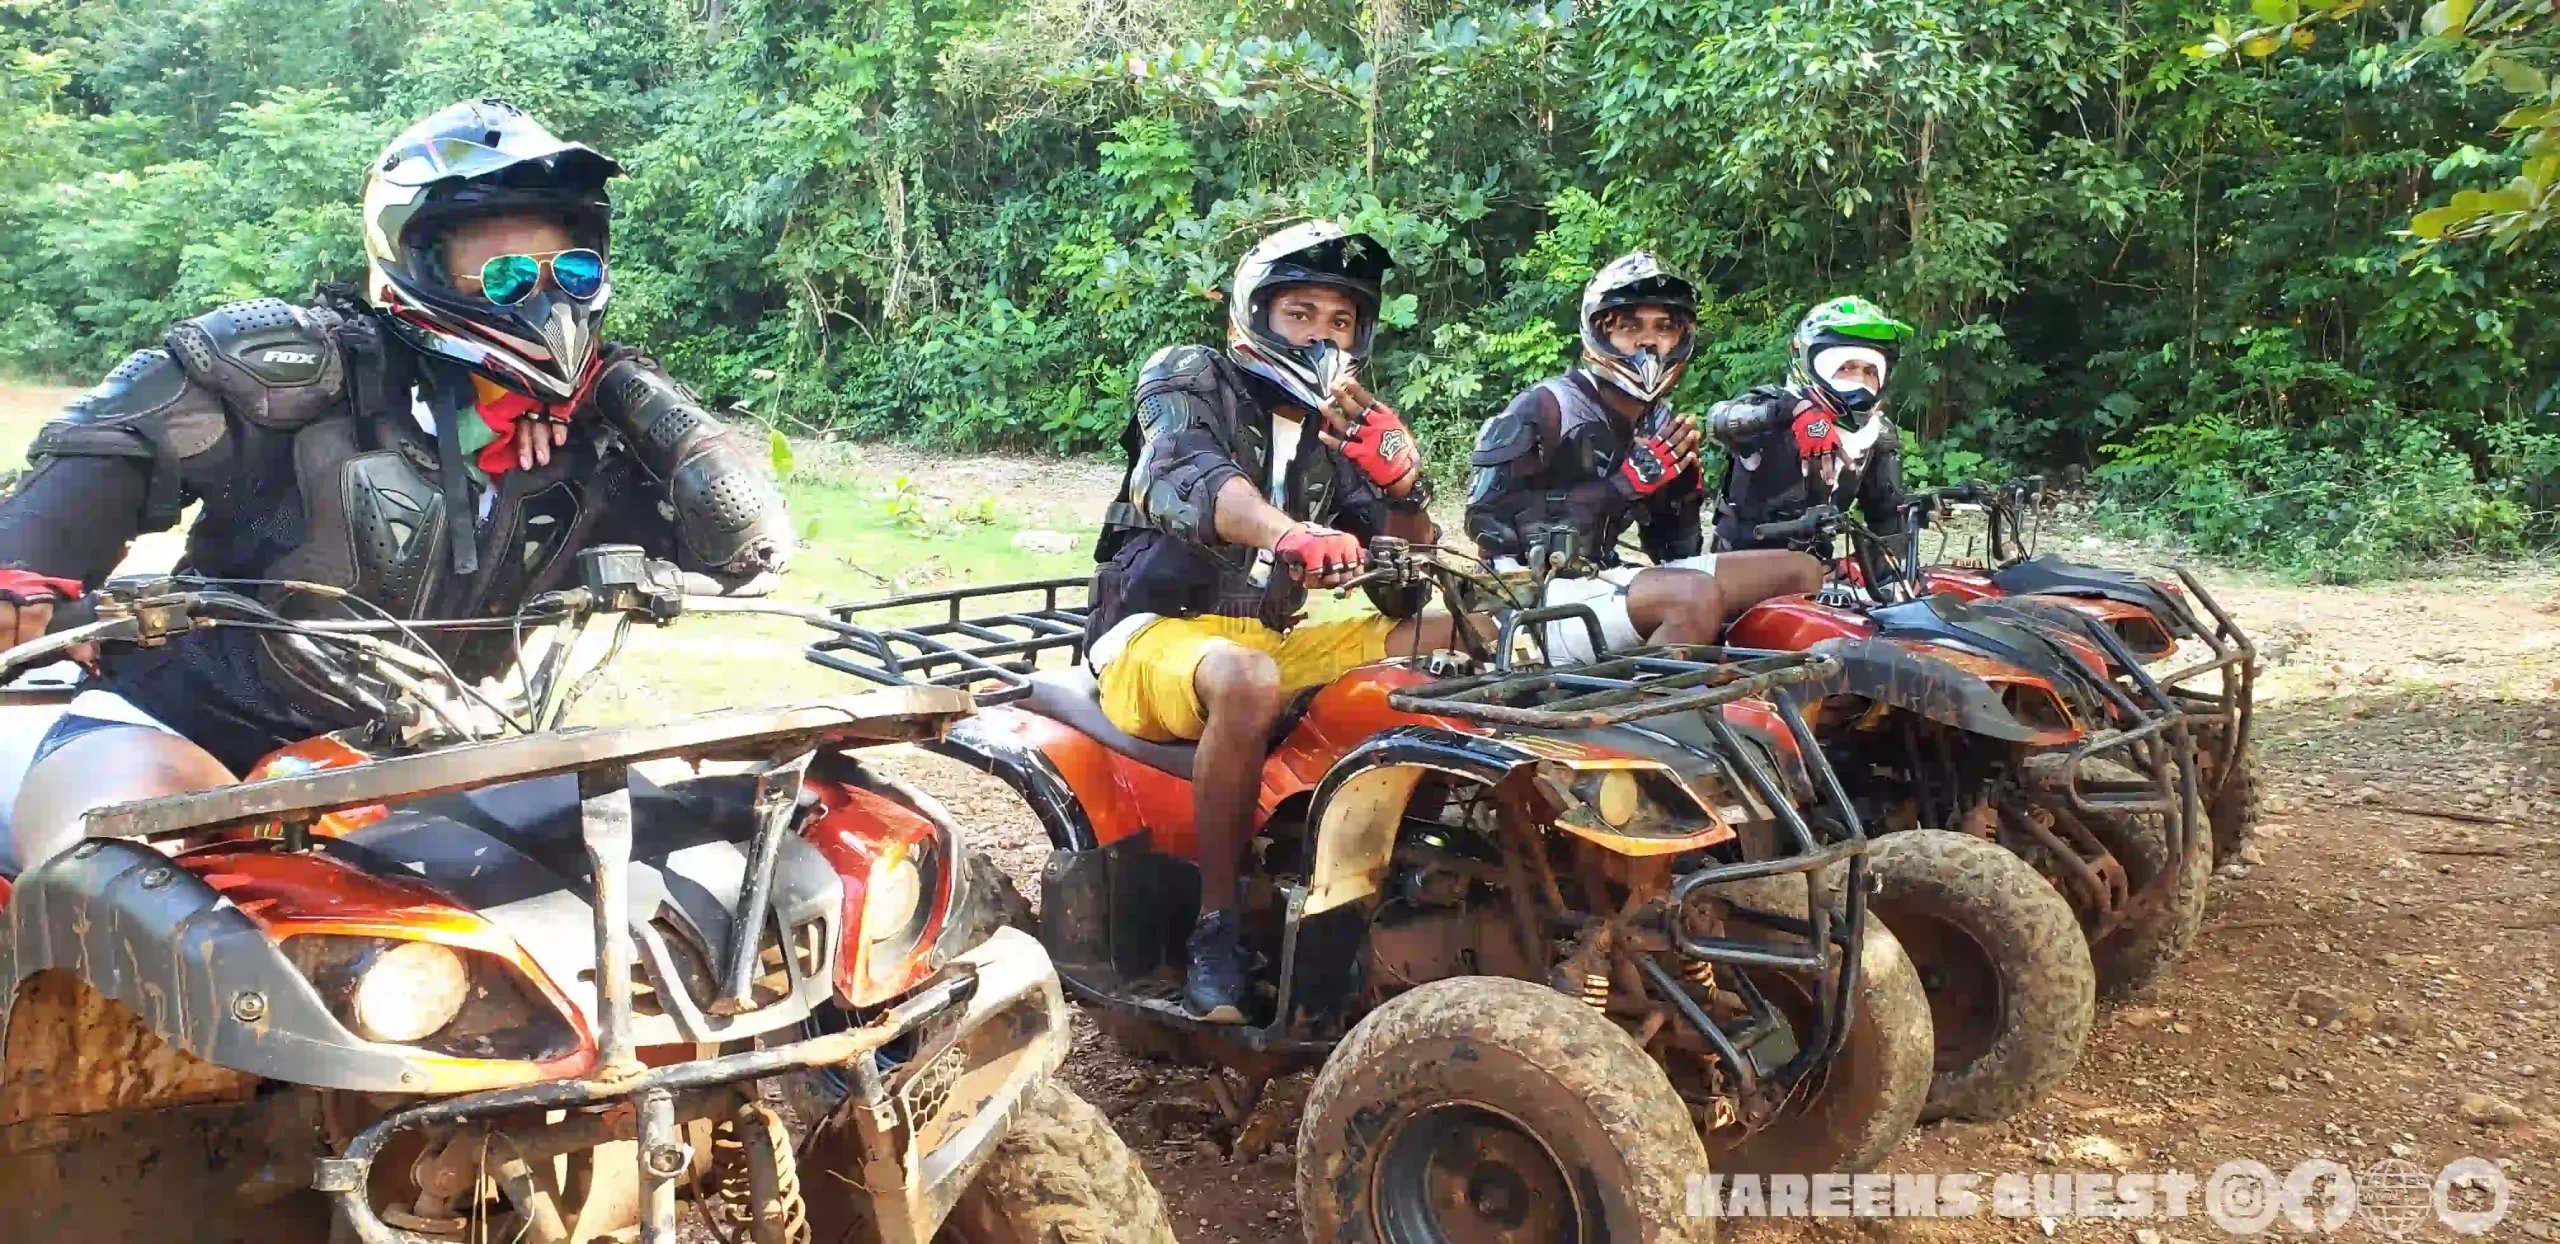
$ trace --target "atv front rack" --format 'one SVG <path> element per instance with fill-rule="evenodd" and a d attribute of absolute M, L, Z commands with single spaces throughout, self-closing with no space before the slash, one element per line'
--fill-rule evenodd
<path fill-rule="evenodd" d="M 903 595 L 831 608 L 835 633 L 806 647 L 807 659 L 824 667 L 886 686 L 932 685 L 972 691 L 982 705 L 1008 702 L 1029 694 L 1028 676 L 1046 653 L 1064 652 L 1069 663 L 1082 660 L 1086 636 L 1088 579 L 1077 576 Z M 903 610 L 927 613 L 923 621 L 900 621 Z"/>
<path fill-rule="evenodd" d="M 1519 728 L 1552 730 L 1599 729 L 1666 714 L 1698 711 L 1764 695 L 1778 688 L 1830 678 L 1840 671 L 1836 658 L 1816 653 L 1785 653 L 1701 645 L 1680 645 L 1637 650 L 1585 664 L 1495 671 L 1435 681 L 1391 693 L 1388 703 L 1401 711 Z"/>

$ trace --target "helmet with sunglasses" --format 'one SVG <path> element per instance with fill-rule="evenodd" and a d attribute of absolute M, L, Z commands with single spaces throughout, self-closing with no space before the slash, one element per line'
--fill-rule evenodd
<path fill-rule="evenodd" d="M 1801 321 L 1791 341 L 1791 381 L 1836 415 L 1861 414 L 1875 408 L 1881 400 L 1880 388 L 1897 354 L 1898 343 L 1912 335 L 1913 329 L 1867 299 L 1848 295 L 1817 304 Z M 1872 364 L 1878 381 L 1875 388 L 1842 381 L 1841 370 L 1854 361 Z"/>
<path fill-rule="evenodd" d="M 1586 286 L 1581 303 L 1580 328 L 1584 359 L 1595 373 L 1622 390 L 1646 402 L 1658 401 L 1677 380 L 1692 350 L 1697 297 L 1692 283 L 1663 269 L 1651 252 L 1637 251 L 1618 258 L 1601 269 Z M 1679 342 L 1665 352 L 1646 347 L 1630 353 L 1618 351 L 1610 342 L 1602 325 L 1614 313 L 1647 305 L 1673 311 L 1682 322 Z"/>
<path fill-rule="evenodd" d="M 1331 221 L 1307 221 L 1276 232 L 1253 247 L 1236 266 L 1229 302 L 1229 354 L 1239 366 L 1268 380 L 1313 409 L 1322 407 L 1341 378 L 1355 373 L 1369 356 L 1380 304 L 1382 281 L 1394 264 L 1382 244 L 1368 234 L 1348 232 Z M 1310 284 L 1330 286 L 1350 295 L 1359 318 L 1352 347 L 1346 351 L 1323 339 L 1301 347 L 1279 334 L 1271 323 L 1273 297 L 1285 287 Z"/>
<path fill-rule="evenodd" d="M 617 163 L 584 145 L 562 140 L 516 106 L 490 97 L 447 106 L 395 137 L 370 168 L 364 194 L 365 244 L 370 264 L 366 292 L 400 336 L 422 352 L 449 358 L 511 389 L 547 402 L 566 402 L 576 394 L 599 353 L 598 327 L 611 290 L 604 264 L 611 210 L 604 183 L 621 172 Z M 452 231 L 469 220 L 506 215 L 545 217 L 562 224 L 574 245 L 547 255 L 502 255 L 458 280 L 447 264 Z"/>

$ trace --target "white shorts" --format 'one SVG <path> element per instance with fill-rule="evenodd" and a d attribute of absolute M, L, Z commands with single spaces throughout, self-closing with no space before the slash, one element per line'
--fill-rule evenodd
<path fill-rule="evenodd" d="M 1547 586 L 1542 603 L 1549 606 L 1577 604 L 1587 605 L 1598 618 L 1608 651 L 1618 651 L 1638 646 L 1642 641 L 1629 612 L 1626 593 L 1636 577 L 1653 566 L 1621 566 L 1590 577 L 1552 580 Z M 1589 629 L 1579 617 L 1550 621 L 1543 626 L 1548 661 L 1558 664 L 1581 662 L 1593 659 Z M 1664 567 L 1713 573 L 1717 555 L 1709 553 L 1660 564 Z"/>
<path fill-rule="evenodd" d="M 81 691 L 66 704 L 12 706 L 0 709 L 0 864 L 8 863 L 5 841 L 16 798 L 39 746 L 63 718 L 71 717 L 143 727 L 177 737 L 176 731 L 111 691 L 92 689 Z"/>

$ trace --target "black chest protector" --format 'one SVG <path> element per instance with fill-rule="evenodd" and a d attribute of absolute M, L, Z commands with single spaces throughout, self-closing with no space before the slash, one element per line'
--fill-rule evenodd
<path fill-rule="evenodd" d="M 146 383 L 159 368 L 184 374 L 163 383 L 219 398 L 211 417 L 183 419 L 194 396 L 155 412 L 121 411 L 112 393 L 48 429 L 36 453 L 153 457 L 155 480 L 169 476 L 204 508 L 190 529 L 180 573 L 266 583 L 249 591 L 278 612 L 296 618 L 505 616 L 564 578 L 574 554 L 633 484 L 637 463 L 610 421 L 585 419 L 548 465 L 505 473 L 480 488 L 451 477 L 439 435 L 421 424 L 419 395 L 441 382 L 468 393 L 467 376 L 424 372 L 432 363 L 382 334 L 371 315 L 341 304 L 304 308 L 269 299 L 225 307 L 172 329 L 166 355 L 137 356 Z M 332 727 L 369 720 L 368 707 L 349 701 L 326 653 L 300 638 L 265 634 L 252 643 L 213 631 L 189 636 L 162 654 L 134 653 L 139 675 L 158 662 L 180 662 L 256 719 L 259 699 Z M 513 654 L 504 631 L 429 638 L 466 679 L 494 674 Z M 341 588 L 358 602 L 280 585 L 283 580 Z M 176 501 L 155 496 L 151 517 L 165 526 Z"/>
<path fill-rule="evenodd" d="M 1578 372 L 1546 379 L 1529 392 L 1549 395 L 1560 414 L 1555 443 L 1537 470 L 1520 475 L 1517 462 L 1542 447 L 1534 443 L 1544 432 L 1518 415 L 1521 402 L 1483 425 L 1470 461 L 1476 469 L 1467 512 L 1468 533 L 1489 555 L 1527 561 L 1532 549 L 1555 547 L 1559 536 L 1569 536 L 1575 554 L 1603 566 L 1616 564 L 1618 540 L 1639 517 L 1641 505 L 1612 495 L 1602 504 L 1576 503 L 1575 490 L 1612 476 L 1623 460 L 1632 439 Z"/>

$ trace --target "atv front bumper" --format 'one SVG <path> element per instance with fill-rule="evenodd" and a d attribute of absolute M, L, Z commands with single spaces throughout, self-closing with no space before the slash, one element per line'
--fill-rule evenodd
<path fill-rule="evenodd" d="M 320 1161 L 313 1187 L 333 1198 L 338 1215 L 362 1244 L 443 1244 L 443 1239 L 394 1227 L 377 1215 L 368 1193 L 373 1165 L 398 1134 L 415 1130 L 507 1132 L 511 1123 L 527 1126 L 523 1139 L 508 1137 L 528 1160 L 543 1156 L 544 1127 L 589 1146 L 636 1138 L 643 1206 L 639 1238 L 646 1244 L 674 1244 L 674 1188 L 696 1168 L 679 1121 L 723 1116 L 740 1101 L 753 1099 L 752 1081 L 832 1067 L 846 1073 L 851 1089 L 802 1161 L 821 1163 L 800 1181 L 812 1196 L 858 1196 L 884 1244 L 919 1244 L 930 1239 L 1032 1093 L 1062 1063 L 1069 1044 L 1068 1017 L 1056 973 L 1037 939 L 1008 927 L 952 961 L 935 978 L 864 1025 L 789 1044 L 648 1069 L 623 1077 L 558 1081 L 437 1100 L 388 1114 L 357 1135 L 337 1158 Z M 876 1056 L 895 1043 L 913 1054 L 885 1073 Z M 584 1126 L 545 1125 L 541 1120 L 556 1110 Z"/>

